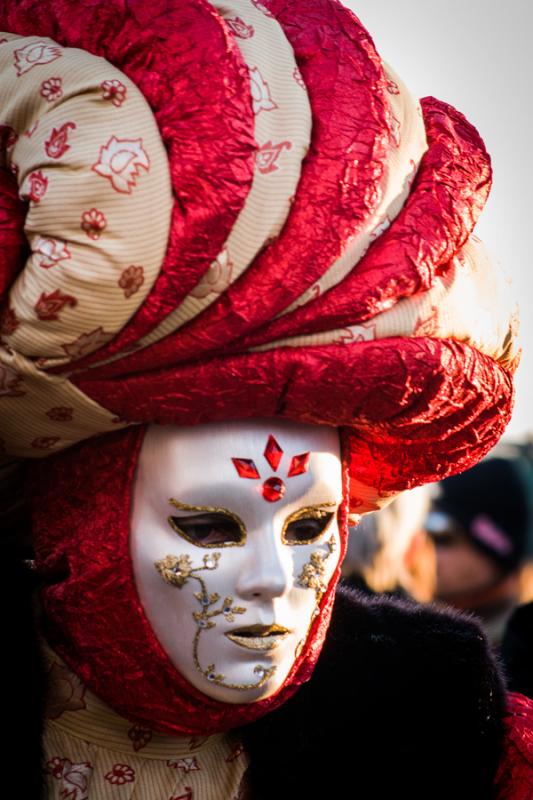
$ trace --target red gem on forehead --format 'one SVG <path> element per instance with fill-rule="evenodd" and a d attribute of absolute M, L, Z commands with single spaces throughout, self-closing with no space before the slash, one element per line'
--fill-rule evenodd
<path fill-rule="evenodd" d="M 309 465 L 310 456 L 310 452 L 306 452 L 292 457 L 290 465 L 288 472 L 288 477 L 292 477 L 296 475 L 302 474 L 308 471 Z"/>
<path fill-rule="evenodd" d="M 283 454 L 283 451 L 275 438 L 270 434 L 263 454 L 274 472 L 277 470 Z"/>
<path fill-rule="evenodd" d="M 232 458 L 232 462 L 233 462 L 238 474 L 242 478 L 254 479 L 258 479 L 260 476 L 258 471 L 253 460 L 251 459 L 236 458 Z"/>
<path fill-rule="evenodd" d="M 285 484 L 279 477 L 273 477 L 272 478 L 265 480 L 262 487 L 263 498 L 269 502 L 275 502 L 281 499 L 285 493 Z"/>

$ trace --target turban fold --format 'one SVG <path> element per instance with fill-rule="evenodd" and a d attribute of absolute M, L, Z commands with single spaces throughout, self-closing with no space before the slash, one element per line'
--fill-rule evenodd
<path fill-rule="evenodd" d="M 276 416 L 344 428 L 352 511 L 369 511 L 399 491 L 470 467 L 497 442 L 512 408 L 512 374 L 517 361 L 514 308 L 503 279 L 472 232 L 491 188 L 490 160 L 477 130 L 454 108 L 431 97 L 416 102 L 396 75 L 381 61 L 366 30 L 352 13 L 332 0 L 233 0 L 225 4 L 203 0 L 96 0 L 82 4 L 56 0 L 0 2 L 0 75 L 2 87 L 0 202 L 0 410 L 4 451 L 20 457 L 54 454 L 84 439 L 139 423 L 194 424 L 238 418 Z"/>

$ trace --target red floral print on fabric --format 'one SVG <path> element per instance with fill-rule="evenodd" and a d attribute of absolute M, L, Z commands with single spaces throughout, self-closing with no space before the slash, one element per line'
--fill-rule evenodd
<path fill-rule="evenodd" d="M 370 341 L 376 339 L 376 323 L 363 323 L 363 324 L 350 328 L 346 328 L 341 331 L 339 336 L 335 339 L 335 343 L 342 344 Z"/>
<path fill-rule="evenodd" d="M 61 293 L 60 289 L 57 289 L 49 294 L 42 292 L 34 307 L 38 318 L 43 321 L 55 321 L 59 319 L 58 314 L 65 306 L 76 307 L 78 300 L 73 296 Z"/>
<path fill-rule="evenodd" d="M 198 771 L 202 768 L 199 765 L 196 756 L 186 757 L 167 760 L 167 766 L 173 769 L 180 770 L 186 773 L 194 771 Z"/>
<path fill-rule="evenodd" d="M 35 246 L 35 253 L 37 257 L 37 262 L 40 267 L 47 269 L 53 267 L 63 260 L 70 259 L 71 254 L 66 244 L 61 240 L 39 237 Z"/>
<path fill-rule="evenodd" d="M 108 224 L 105 216 L 102 212 L 95 208 L 91 208 L 91 209 L 82 213 L 81 220 L 81 228 L 87 235 L 91 239 L 96 240 L 100 238 L 101 234 Z"/>
<path fill-rule="evenodd" d="M 134 266 L 132 265 L 123 271 L 118 281 L 118 286 L 123 289 L 125 298 L 128 298 L 137 292 L 144 282 L 144 271 L 142 266 Z"/>
<path fill-rule="evenodd" d="M 135 770 L 127 764 L 117 763 L 112 768 L 105 776 L 105 780 L 114 785 L 123 785 L 127 783 L 132 783 L 135 779 Z"/>
<path fill-rule="evenodd" d="M 99 159 L 96 163 L 92 165 L 92 170 L 101 176 L 109 179 L 114 189 L 121 193 L 130 194 L 135 184 L 141 168 L 149 172 L 150 162 L 148 155 L 144 149 L 142 139 L 121 139 L 113 135 L 105 145 L 100 148 Z"/>
<path fill-rule="evenodd" d="M 220 294 L 224 292 L 230 284 L 233 268 L 233 264 L 230 259 L 228 250 L 225 247 L 212 263 L 200 282 L 191 292 L 192 297 L 203 298 L 207 296 L 211 293 Z"/>
<path fill-rule="evenodd" d="M 62 77 L 52 77 L 42 82 L 40 90 L 40 94 L 46 101 L 51 102 L 61 99 L 63 95 L 62 81 Z"/>
<path fill-rule="evenodd" d="M 401 126 L 400 122 L 397 118 L 393 116 L 392 118 L 391 133 L 392 140 L 395 146 L 399 147 L 401 143 Z"/>
<path fill-rule="evenodd" d="M 102 326 L 99 327 L 88 333 L 83 333 L 75 340 L 69 343 L 62 344 L 62 348 L 66 354 L 74 358 L 79 358 L 97 349 L 108 341 L 111 335 L 103 330 Z"/>
<path fill-rule="evenodd" d="M 27 138 L 31 138 L 39 126 L 39 122 L 38 118 L 24 133 L 24 134 Z"/>
<path fill-rule="evenodd" d="M 400 94 L 400 90 L 398 84 L 392 79 L 388 78 L 387 81 L 386 85 L 387 91 L 391 94 L 396 95 Z"/>
<path fill-rule="evenodd" d="M 88 800 L 89 784 L 93 769 L 91 762 L 73 762 L 66 758 L 62 758 L 55 756 L 46 763 L 46 771 L 56 779 L 61 781 L 60 797 L 64 798 L 64 800 Z"/>
<path fill-rule="evenodd" d="M 55 444 L 60 441 L 60 437 L 48 436 L 50 437 L 42 436 L 34 439 L 31 443 L 31 447 L 38 449 L 47 450 L 53 448 Z"/>
<path fill-rule="evenodd" d="M 225 760 L 228 764 L 236 760 L 240 755 L 244 753 L 244 746 L 241 742 L 237 742 L 234 746 L 230 753 Z"/>
<path fill-rule="evenodd" d="M 226 18 L 226 23 L 234 35 L 243 39 L 250 39 L 254 34 L 254 27 L 244 22 L 240 17 L 237 16 L 233 18 Z"/>
<path fill-rule="evenodd" d="M 135 724 L 128 731 L 128 738 L 131 740 L 134 751 L 137 752 L 146 746 L 151 740 L 153 736 L 153 732 L 148 728 Z"/>
<path fill-rule="evenodd" d="M 302 89 L 306 89 L 305 84 L 302 74 L 299 69 L 298 67 L 295 67 L 292 74 L 294 79 Z"/>
<path fill-rule="evenodd" d="M 279 167 L 276 163 L 281 153 L 285 149 L 291 149 L 292 145 L 290 141 L 283 141 L 277 144 L 273 144 L 271 139 L 259 148 L 256 154 L 256 163 L 260 172 L 263 174 L 268 174 L 279 169 Z"/>
<path fill-rule="evenodd" d="M 244 753 L 244 746 L 241 742 L 237 742 L 234 746 L 230 754 L 226 759 L 226 763 L 231 764 L 231 762 L 236 760 L 241 755 Z"/>
<path fill-rule="evenodd" d="M 263 111 L 269 111 L 279 108 L 271 96 L 268 82 L 264 80 L 258 68 L 254 67 L 249 70 L 253 112 L 256 115 Z"/>
<path fill-rule="evenodd" d="M 48 674 L 48 695 L 46 705 L 46 716 L 51 719 L 57 719 L 66 711 L 76 711 L 86 709 L 86 704 L 84 698 L 85 692 L 85 688 L 81 681 L 69 670 L 63 665 L 57 662 L 53 662 Z M 51 417 L 53 420 L 57 417 Z"/>
<path fill-rule="evenodd" d="M 71 407 L 58 406 L 50 409 L 45 413 L 51 420 L 58 421 L 70 421 L 73 419 L 73 415 L 74 409 Z"/>
<path fill-rule="evenodd" d="M 386 215 L 385 218 L 381 220 L 371 232 L 369 237 L 369 241 L 372 242 L 379 238 L 391 225 L 391 220 Z"/>
<path fill-rule="evenodd" d="M 251 0 L 252 4 L 256 7 L 255 8 L 266 16 L 270 18 L 274 19 L 274 16 L 268 8 L 259 0 Z"/>
<path fill-rule="evenodd" d="M 3 335 L 12 335 L 16 330 L 20 324 L 20 322 L 14 310 L 11 306 L 6 306 L 3 310 L 0 316 L 0 333 Z"/>
<path fill-rule="evenodd" d="M 170 0 L 164 4 L 164 19 L 154 7 L 125 4 L 122 10 L 119 25 L 104 25 L 105 33 L 97 52 L 111 61 L 121 52 L 119 68 L 140 88 L 156 117 L 169 158 L 170 172 L 175 198 L 172 214 L 168 249 L 156 281 L 121 338 L 115 337 L 105 350 L 129 345 L 138 339 L 139 330 L 146 333 L 174 309 L 198 282 L 227 239 L 249 193 L 254 173 L 254 123 L 250 100 L 248 72 L 235 40 L 221 16 L 213 12 L 211 5 L 195 0 Z M 101 0 L 95 0 L 87 6 L 79 3 L 63 4 L 58 18 L 47 0 L 38 5 L 41 12 L 37 16 L 29 0 L 2 6 L 4 24 L 10 31 L 22 24 L 27 35 L 59 37 L 64 47 L 79 47 L 92 52 L 109 12 L 109 4 Z M 183 136 L 203 144 L 191 154 L 192 161 L 183 158 Z M 182 198 L 187 195 L 187 224 L 184 223 Z M 213 115 L 213 109 L 223 107 L 225 115 Z M 158 31 L 154 36 L 148 33 L 154 24 Z M 176 42 L 186 42 L 186 47 L 175 47 Z M 217 189 L 213 192 L 212 181 L 216 177 Z M 208 206 L 212 213 L 204 214 Z"/>
<path fill-rule="evenodd" d="M 28 180 L 29 186 L 25 194 L 26 198 L 31 201 L 37 203 L 42 199 L 46 192 L 48 187 L 48 178 L 40 171 L 33 172 L 29 175 Z"/>
<path fill-rule="evenodd" d="M 439 323 L 439 312 L 437 306 L 431 306 L 431 312 L 429 316 L 425 318 L 419 317 L 416 323 L 413 335 L 416 336 L 433 336 L 437 334 Z"/>
<path fill-rule="evenodd" d="M 196 750 L 202 747 L 207 741 L 209 737 L 205 736 L 192 736 L 189 741 L 189 750 L 192 751 Z"/>
<path fill-rule="evenodd" d="M 70 149 L 70 145 L 68 142 L 69 132 L 76 129 L 76 124 L 71 121 L 64 123 L 60 128 L 53 128 L 48 140 L 44 144 L 44 148 L 46 153 L 50 158 L 59 159 Z"/>
<path fill-rule="evenodd" d="M 191 788 L 192 787 L 184 787 L 185 791 L 185 793 L 180 795 L 175 795 L 170 798 L 170 800 L 193 800 L 193 792 Z"/>
<path fill-rule="evenodd" d="M 6 365 L 0 364 L 0 396 L 18 397 L 27 393 L 19 389 L 22 380 L 22 376 L 12 368 Z"/>
<path fill-rule="evenodd" d="M 14 65 L 18 76 L 22 75 L 36 66 L 47 64 L 59 58 L 62 54 L 61 48 L 58 45 L 48 42 L 41 41 L 28 44 L 21 48 L 14 51 Z"/>
<path fill-rule="evenodd" d="M 122 82 L 117 79 L 109 79 L 111 80 L 106 80 L 101 83 L 102 94 L 103 100 L 110 100 L 114 106 L 119 107 L 123 104 L 126 98 L 127 88 Z"/>

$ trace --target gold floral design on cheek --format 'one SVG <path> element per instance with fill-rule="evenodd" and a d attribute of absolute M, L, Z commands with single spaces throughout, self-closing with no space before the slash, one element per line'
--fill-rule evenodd
<path fill-rule="evenodd" d="M 326 544 L 327 546 L 327 552 L 321 551 L 315 551 L 311 553 L 309 561 L 304 564 L 298 579 L 298 584 L 303 588 L 315 589 L 317 606 L 320 603 L 321 599 L 327 588 L 325 580 L 325 562 L 337 548 L 337 543 L 333 534 Z"/>
<path fill-rule="evenodd" d="M 194 567 L 190 555 L 168 555 L 154 564 L 164 581 L 175 588 L 182 589 L 191 580 L 196 580 L 200 586 L 200 591 L 194 593 L 194 597 L 199 602 L 201 610 L 192 613 L 197 627 L 193 642 L 193 659 L 196 668 L 208 681 L 229 689 L 246 690 L 259 688 L 266 683 L 275 672 L 276 667 L 266 668 L 260 665 L 256 665 L 253 671 L 258 677 L 257 682 L 248 684 L 234 684 L 226 682 L 223 674 L 217 673 L 215 664 L 210 664 L 204 669 L 201 665 L 198 653 L 200 637 L 203 631 L 217 626 L 213 618 L 222 615 L 227 622 L 234 622 L 235 616 L 246 612 L 246 608 L 233 605 L 233 597 L 229 596 L 225 597 L 217 608 L 212 608 L 220 602 L 220 595 L 216 593 L 209 593 L 204 579 L 196 573 L 218 569 L 221 553 L 204 554 L 202 566 Z"/>
<path fill-rule="evenodd" d="M 225 543 L 203 543 L 196 541 L 191 537 L 177 524 L 172 516 L 169 516 L 167 520 L 172 529 L 187 541 L 197 547 L 208 548 L 216 548 L 241 546 L 245 545 L 247 532 L 244 524 L 238 515 L 226 508 L 214 506 L 204 506 L 187 504 L 179 501 L 173 498 L 169 498 L 169 503 L 176 508 L 183 511 L 221 514 L 235 522 L 240 532 L 240 537 L 239 541 L 233 541 Z"/>

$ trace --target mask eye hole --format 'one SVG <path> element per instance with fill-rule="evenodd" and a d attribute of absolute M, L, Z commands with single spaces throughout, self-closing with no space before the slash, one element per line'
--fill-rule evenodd
<path fill-rule="evenodd" d="M 243 546 L 246 537 L 244 527 L 240 521 L 225 513 L 204 513 L 192 516 L 170 516 L 168 520 L 170 525 L 178 534 L 191 543 L 199 547 Z"/>
<path fill-rule="evenodd" d="M 283 534 L 283 542 L 290 545 L 295 545 L 313 543 L 323 535 L 329 526 L 334 516 L 333 512 L 314 510 L 299 515 L 296 519 L 290 519 L 286 524 Z"/>

